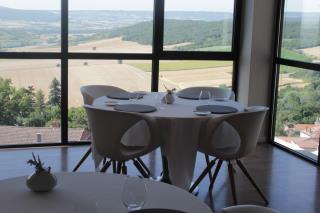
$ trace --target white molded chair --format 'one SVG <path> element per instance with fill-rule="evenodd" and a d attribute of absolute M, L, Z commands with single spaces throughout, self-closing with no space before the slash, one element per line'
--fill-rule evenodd
<path fill-rule="evenodd" d="M 235 206 L 229 207 L 222 209 L 221 213 L 281 213 L 273 209 L 265 207 L 253 205 L 238 205 L 240 206 Z"/>
<path fill-rule="evenodd" d="M 230 89 L 214 87 L 190 87 L 179 91 L 177 95 L 179 96 L 179 94 L 187 93 L 200 94 L 201 91 L 209 91 L 213 97 L 218 98 L 223 98 L 233 100 L 235 100 L 235 96 L 234 92 Z"/>
<path fill-rule="evenodd" d="M 92 134 L 92 142 L 97 153 L 102 156 L 109 159 L 100 171 L 105 172 L 111 164 L 114 161 L 118 162 L 118 166 L 117 173 L 121 173 L 126 174 L 126 167 L 125 163 L 130 160 L 132 160 L 134 164 L 142 175 L 145 177 L 149 177 L 137 159 L 138 158 L 146 154 L 151 152 L 160 146 L 157 124 L 154 119 L 143 114 L 135 113 L 128 113 L 115 111 L 111 111 L 95 108 L 89 105 L 84 105 L 86 110 Z M 121 142 L 123 137 L 129 128 L 142 121 L 146 123 L 146 127 L 145 132 L 141 133 L 147 137 L 149 143 L 144 146 L 126 146 Z"/>
<path fill-rule="evenodd" d="M 84 104 L 92 105 L 92 104 L 94 100 L 95 99 L 102 96 L 106 96 L 114 93 L 123 92 L 127 92 L 127 91 L 117 87 L 105 85 L 88 85 L 84 86 L 81 86 L 80 89 L 81 93 L 83 97 Z"/>
<path fill-rule="evenodd" d="M 104 96 L 115 93 L 122 92 L 126 92 L 126 91 L 120 88 L 112 86 L 106 85 L 85 85 L 87 86 L 82 86 L 80 87 L 80 91 L 83 97 L 83 100 L 84 104 L 92 105 L 93 101 L 97 98 L 103 96 Z M 75 167 L 74 166 L 73 172 L 76 172 L 82 164 L 87 158 L 90 155 L 92 151 L 91 147 L 90 147 L 79 161 Z"/>
<path fill-rule="evenodd" d="M 237 201 L 234 177 L 233 161 L 235 161 L 240 168 L 258 192 L 267 205 L 268 201 L 240 160 L 242 158 L 253 152 L 255 150 L 258 139 L 265 115 L 268 110 L 268 107 L 251 107 L 243 112 L 232 114 L 222 116 L 218 118 L 214 118 L 208 121 L 206 125 L 202 129 L 200 135 L 199 147 L 198 150 L 207 155 L 215 157 L 215 159 L 210 162 L 190 189 L 191 193 L 195 188 L 209 172 L 215 164 L 216 160 L 219 160 L 213 176 L 210 176 L 210 183 L 209 190 L 211 191 L 222 164 L 224 161 L 228 162 L 228 169 L 234 204 L 237 205 Z M 223 143 L 227 146 L 222 146 Z"/>
<path fill-rule="evenodd" d="M 180 94 L 183 95 L 183 93 L 190 94 L 190 93 L 196 95 L 194 96 L 200 95 L 200 92 L 203 91 L 210 91 L 212 97 L 220 99 L 224 99 L 235 100 L 235 94 L 231 89 L 215 87 L 188 87 L 190 88 L 186 88 L 179 91 L 177 95 L 179 96 Z M 205 159 L 208 166 L 210 159 L 208 155 L 205 155 Z M 209 174 L 210 180 L 212 176 L 212 175 L 211 171 L 210 169 L 208 176 Z"/>

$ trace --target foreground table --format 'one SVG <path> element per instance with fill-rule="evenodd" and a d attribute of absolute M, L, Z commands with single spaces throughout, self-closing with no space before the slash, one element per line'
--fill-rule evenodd
<path fill-rule="evenodd" d="M 85 205 L 85 204 L 92 205 L 92 203 L 98 203 L 100 212 L 109 212 L 116 213 L 127 212 L 127 210 L 123 205 L 121 199 L 121 195 L 126 177 L 122 175 L 115 175 L 96 173 L 57 173 L 58 185 L 52 192 L 39 194 L 30 191 L 25 185 L 26 177 L 19 177 L 0 181 L 0 206 L 1 212 L 12 213 L 72 213 L 74 206 L 78 204 Z M 170 185 L 149 180 L 145 180 L 147 187 L 147 199 L 144 208 L 164 208 L 180 210 L 191 213 L 193 212 L 212 213 L 208 206 L 201 202 L 197 198 L 181 189 Z"/>

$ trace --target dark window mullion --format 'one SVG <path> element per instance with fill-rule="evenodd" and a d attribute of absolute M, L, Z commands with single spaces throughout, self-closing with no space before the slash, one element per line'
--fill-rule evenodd
<path fill-rule="evenodd" d="M 152 75 L 151 90 L 155 92 L 159 91 L 158 90 L 159 80 L 159 70 L 160 64 L 159 60 L 161 55 L 163 51 L 163 38 L 164 32 L 163 34 L 164 28 L 164 0 L 154 0 L 154 9 L 153 40 L 153 50 L 152 55 L 153 53 L 152 66 Z"/>
<path fill-rule="evenodd" d="M 61 141 L 64 145 L 68 143 L 68 11 L 68 0 L 61 0 Z"/>
<path fill-rule="evenodd" d="M 233 57 L 234 62 L 233 67 L 232 84 L 232 88 L 236 95 L 236 99 L 237 101 L 238 93 L 238 76 L 239 62 L 240 48 L 241 24 L 242 8 L 242 4 L 243 4 L 242 0 L 236 0 L 238 1 L 234 1 L 234 9 L 233 24 L 232 43 L 232 51 L 234 58 Z"/>
<path fill-rule="evenodd" d="M 289 59 L 279 58 L 277 57 L 275 60 L 277 64 L 285 65 L 288 66 L 295 67 L 303 69 L 306 69 L 314 71 L 320 71 L 320 64 L 311 63 L 307 62 L 293 60 Z"/>
<path fill-rule="evenodd" d="M 279 0 L 277 6 L 277 14 L 275 20 L 275 29 L 274 46 L 273 61 L 274 67 L 273 65 L 272 84 L 272 89 L 270 97 L 270 104 L 271 108 L 270 117 L 269 122 L 270 120 L 269 131 L 269 141 L 274 141 L 275 134 L 275 130 L 276 118 L 278 93 L 279 75 L 280 66 L 277 64 L 276 59 L 280 54 L 281 52 L 281 46 L 282 40 L 281 42 L 283 24 L 284 4 L 284 0 Z"/>

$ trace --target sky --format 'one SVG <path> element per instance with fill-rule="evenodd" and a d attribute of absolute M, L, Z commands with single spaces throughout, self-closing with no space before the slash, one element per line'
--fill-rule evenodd
<path fill-rule="evenodd" d="M 153 0 L 69 0 L 69 6 L 70 10 L 132 10 L 153 10 Z M 169 10 L 196 11 L 216 11 L 233 12 L 233 0 L 170 0 L 166 0 L 166 9 Z M 60 7 L 60 0 L 0 0 L 0 6 L 4 6 L 12 8 L 21 9 L 41 9 L 58 10 Z"/>
<path fill-rule="evenodd" d="M 69 0 L 69 6 L 70 10 L 138 10 L 153 10 L 153 0 Z M 193 11 L 212 11 L 233 12 L 233 4 L 234 0 L 166 0 L 166 10 Z M 60 0 L 0 0 L 0 6 L 4 6 L 12 8 L 21 9 L 26 9 L 41 10 L 45 9 L 48 10 L 60 10 Z M 300 11 L 309 12 L 320 12 L 320 0 L 287 0 L 286 7 L 286 11 Z"/>

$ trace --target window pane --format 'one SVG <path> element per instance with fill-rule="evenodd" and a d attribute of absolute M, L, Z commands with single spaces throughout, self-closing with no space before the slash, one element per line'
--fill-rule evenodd
<path fill-rule="evenodd" d="M 320 102 L 320 72 L 302 69 L 286 66 L 281 66 L 280 73 L 278 97 L 277 113 L 275 139 L 276 142 L 300 153 L 316 160 L 317 159 L 319 142 L 320 126 L 320 108 L 319 110 Z"/>
<path fill-rule="evenodd" d="M 150 91 L 151 87 L 151 74 L 150 69 L 144 69 L 147 67 L 151 67 L 151 61 L 138 61 L 106 60 L 69 60 L 69 100 L 68 98 L 69 105 L 69 141 L 87 141 L 91 139 L 90 133 L 86 130 L 88 126 L 86 113 L 83 108 L 83 99 L 79 88 L 84 85 L 109 85 L 118 87 L 130 91 Z M 77 134 L 80 130 L 81 134 Z"/>
<path fill-rule="evenodd" d="M 61 101 L 60 72 L 60 60 L 0 60 L 0 141 L 0 145 L 15 144 L 26 144 L 39 143 L 58 142 L 61 140 L 60 121 L 60 105 Z"/>
<path fill-rule="evenodd" d="M 232 41 L 233 18 L 234 0 L 229 0 L 220 1 L 218 0 L 200 0 L 196 1 L 190 0 L 166 0 L 165 5 L 164 41 L 164 50 L 197 51 L 231 51 Z"/>
<path fill-rule="evenodd" d="M 69 18 L 69 43 L 71 52 L 102 52 L 125 53 L 149 53 L 152 51 L 153 14 L 153 1 L 147 0 L 116 0 L 118 1 L 110 0 L 106 1 L 94 0 L 89 1 L 85 0 L 69 0 L 70 7 Z"/>
<path fill-rule="evenodd" d="M 168 87 L 176 88 L 177 90 L 182 89 L 189 87 L 202 86 L 222 87 L 231 88 L 232 86 L 232 79 L 233 61 L 160 61 L 160 80 L 159 91 L 165 91 L 164 84 Z"/>
<path fill-rule="evenodd" d="M 0 51 L 21 52 L 55 52 L 60 51 L 61 33 L 60 24 L 61 20 L 60 15 L 60 0 L 51 0 L 47 1 L 37 0 L 27 0 L 29 1 L 21 0 L 14 1 L 4 0 L 0 0 Z"/>
<path fill-rule="evenodd" d="M 289 59 L 307 62 L 320 63 L 320 5 L 318 0 L 287 0 L 285 5 L 282 47 L 281 57 Z"/>

